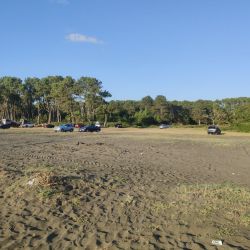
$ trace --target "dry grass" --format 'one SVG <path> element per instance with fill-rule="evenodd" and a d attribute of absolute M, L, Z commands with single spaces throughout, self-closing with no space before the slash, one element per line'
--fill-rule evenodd
<path fill-rule="evenodd" d="M 184 221 L 189 218 L 196 218 L 196 222 L 201 223 L 208 223 L 218 221 L 217 227 L 221 228 L 220 235 L 234 233 L 238 226 L 250 227 L 250 190 L 244 187 L 240 187 L 229 183 L 224 184 L 188 185 L 182 185 L 168 191 L 167 198 L 168 202 L 157 201 L 152 204 L 152 211 L 161 214 L 169 214 L 169 217 L 174 220 Z M 228 227 L 221 226 L 219 222 L 222 218 L 226 221 L 228 221 Z M 223 233 L 222 229 L 223 227 L 225 232 Z"/>
<path fill-rule="evenodd" d="M 205 143 L 213 145 L 222 146 L 233 146 L 237 144 L 250 144 L 250 133 L 233 132 L 227 131 L 222 135 L 218 136 L 212 136 L 207 134 L 206 128 L 170 128 L 166 129 L 152 128 L 123 128 L 119 129 L 115 128 L 103 128 L 100 133 L 81 133 L 76 130 L 72 133 L 55 133 L 53 129 L 39 128 L 12 128 L 8 130 L 0 130 L 0 134 L 8 134 L 10 140 L 13 135 L 17 134 L 24 138 L 24 142 L 28 138 L 34 136 L 34 134 L 43 134 L 47 136 L 48 142 L 51 142 L 50 135 L 56 136 L 58 142 L 63 141 L 72 141 L 77 138 L 82 138 L 90 136 L 93 138 L 98 137 L 110 136 L 111 134 L 117 140 L 124 138 L 128 138 L 134 140 L 142 140 L 161 141 L 165 143 L 172 143 L 180 141 L 190 141 L 196 143 Z"/>
<path fill-rule="evenodd" d="M 250 144 L 250 133 L 230 132 L 226 132 L 225 134 L 218 136 L 208 135 L 206 129 L 207 128 L 170 128 L 166 129 L 152 128 L 125 128 L 121 129 L 107 128 L 103 129 L 101 133 L 105 135 L 115 135 L 115 139 L 129 138 L 129 139 L 137 141 L 148 141 L 146 140 L 168 143 L 175 143 L 179 141 L 185 141 L 195 143 L 203 143 L 211 145 L 226 147 L 234 146 L 240 144 Z"/>

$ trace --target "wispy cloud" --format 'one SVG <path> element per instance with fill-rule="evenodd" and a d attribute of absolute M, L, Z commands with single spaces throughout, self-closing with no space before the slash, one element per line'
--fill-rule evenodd
<path fill-rule="evenodd" d="M 82 34 L 76 33 L 71 33 L 66 36 L 66 39 L 72 42 L 77 42 L 88 43 L 97 44 L 101 44 L 104 42 L 94 37 L 88 36 Z"/>
<path fill-rule="evenodd" d="M 67 5 L 70 4 L 70 0 L 50 0 L 50 2 L 57 4 L 63 5 Z"/>

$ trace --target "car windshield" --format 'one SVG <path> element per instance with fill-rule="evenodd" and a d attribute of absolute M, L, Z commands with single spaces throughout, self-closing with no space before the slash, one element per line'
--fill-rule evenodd
<path fill-rule="evenodd" d="M 215 129 L 217 127 L 213 125 L 208 127 L 210 129 Z"/>

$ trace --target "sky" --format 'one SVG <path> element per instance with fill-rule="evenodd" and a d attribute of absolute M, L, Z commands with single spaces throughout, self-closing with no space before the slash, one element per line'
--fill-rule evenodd
<path fill-rule="evenodd" d="M 95 77 L 103 83 L 103 88 L 111 93 L 114 100 L 139 100 L 148 95 L 154 98 L 158 95 L 164 95 L 169 100 L 191 100 L 205 99 L 212 100 L 233 97 L 250 97 L 250 0 L 245 0 L 0 0 L 0 76 L 15 76 L 24 79 L 28 77 L 45 77 L 49 75 L 71 76 L 76 79 L 85 76 Z"/>

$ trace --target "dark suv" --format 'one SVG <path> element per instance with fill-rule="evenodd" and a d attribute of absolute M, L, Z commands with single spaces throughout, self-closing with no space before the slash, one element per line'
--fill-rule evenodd
<path fill-rule="evenodd" d="M 212 125 L 208 126 L 208 134 L 219 135 L 221 134 L 221 131 L 219 127 L 215 125 Z"/>
<path fill-rule="evenodd" d="M 86 125 L 88 126 L 80 127 L 79 132 L 100 132 L 101 131 L 101 127 L 93 125 Z"/>
<path fill-rule="evenodd" d="M 7 129 L 11 127 L 11 125 L 9 124 L 0 124 L 0 129 Z"/>
<path fill-rule="evenodd" d="M 123 127 L 121 123 L 116 123 L 115 126 L 115 128 L 122 128 Z"/>
<path fill-rule="evenodd" d="M 20 122 L 12 121 L 14 120 L 4 119 L 3 124 L 5 125 L 9 125 L 11 127 L 18 127 L 22 124 Z"/>

